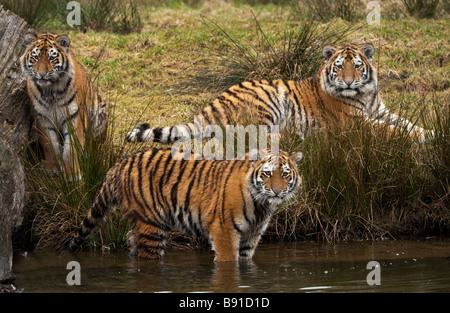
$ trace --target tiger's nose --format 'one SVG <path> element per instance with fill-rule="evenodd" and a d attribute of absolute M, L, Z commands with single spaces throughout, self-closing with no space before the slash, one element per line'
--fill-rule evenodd
<path fill-rule="evenodd" d="M 349 87 L 353 82 L 354 80 L 344 80 L 344 81 Z"/>
<path fill-rule="evenodd" d="M 42 73 L 40 72 L 37 74 L 42 78 L 44 78 L 47 74 L 47 72 Z"/>
<path fill-rule="evenodd" d="M 272 190 L 275 194 L 276 195 L 280 194 L 282 191 L 282 189 L 272 189 Z"/>

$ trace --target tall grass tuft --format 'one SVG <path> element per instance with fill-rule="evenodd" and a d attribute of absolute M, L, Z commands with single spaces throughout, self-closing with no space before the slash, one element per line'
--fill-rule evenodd
<path fill-rule="evenodd" d="M 198 76 L 206 81 L 211 82 L 216 86 L 225 88 L 242 81 L 256 79 L 275 79 L 280 78 L 290 80 L 298 80 L 314 75 L 323 63 L 323 59 L 318 52 L 326 45 L 334 45 L 346 40 L 347 36 L 354 30 L 355 26 L 339 26 L 333 23 L 323 26 L 320 22 L 312 20 L 299 25 L 288 28 L 283 32 L 274 35 L 265 32 L 256 17 L 253 13 L 253 20 L 255 27 L 255 33 L 247 36 L 242 40 L 217 22 L 203 16 L 204 23 L 210 28 L 212 33 L 219 38 L 220 44 L 205 48 L 210 50 L 212 61 L 221 60 L 212 72 L 210 67 L 207 73 L 201 72 Z"/>
<path fill-rule="evenodd" d="M 410 15 L 416 18 L 432 18 L 436 15 L 439 2 L 439 0 L 403 0 L 403 4 L 404 4 L 407 10 Z"/>
<path fill-rule="evenodd" d="M 132 0 L 121 1 L 99 0 L 92 1 L 90 0 L 85 0 L 81 2 L 82 18 L 81 27 L 84 27 L 99 31 L 100 30 L 109 30 L 118 33 L 124 33 L 139 32 L 142 27 L 140 15 L 137 6 L 136 1 Z"/>
<path fill-rule="evenodd" d="M 299 2 L 293 6 L 294 14 L 310 18 L 319 20 L 323 22 L 328 22 L 335 18 L 340 18 L 346 21 L 353 22 L 361 18 L 363 14 L 360 13 L 365 6 L 360 0 L 304 0 Z"/>
<path fill-rule="evenodd" d="M 399 127 L 394 128 L 383 125 L 367 123 L 362 119 L 358 118 L 345 125 L 340 124 L 328 125 L 310 135 L 303 141 L 293 138 L 292 134 L 285 135 L 281 147 L 289 151 L 293 149 L 303 151 L 304 158 L 298 167 L 303 176 L 303 186 L 296 200 L 279 211 L 276 215 L 268 232 L 282 240 L 306 238 L 331 242 L 350 240 L 419 235 L 442 235 L 450 231 L 450 162 L 448 156 L 450 152 L 449 134 L 450 130 L 450 110 L 448 104 L 434 103 L 433 111 L 423 114 L 421 120 L 435 132 L 435 138 L 428 138 L 428 142 L 421 144 L 414 143 L 409 132 Z"/>
<path fill-rule="evenodd" d="M 52 0 L 0 0 L 0 5 L 3 5 L 4 9 L 9 10 L 22 18 L 29 24 L 34 27 L 41 27 L 47 22 L 49 18 L 49 14 L 52 8 Z"/>
<path fill-rule="evenodd" d="M 80 8 L 80 28 L 98 31 L 112 31 L 118 33 L 123 33 L 140 32 L 142 25 L 138 7 L 136 0 L 79 0 Z M 50 25 L 55 23 L 61 28 L 68 27 L 66 19 L 69 12 L 67 5 L 68 1 L 64 0 L 0 0 L 0 4 L 4 5 L 5 8 L 13 12 L 21 17 L 31 25 L 38 28 Z"/>

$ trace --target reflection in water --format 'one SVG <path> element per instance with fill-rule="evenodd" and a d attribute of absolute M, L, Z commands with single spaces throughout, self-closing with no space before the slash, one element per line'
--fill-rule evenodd
<path fill-rule="evenodd" d="M 210 290 L 214 292 L 241 292 L 245 289 L 249 287 L 244 284 L 241 279 L 241 275 L 246 276 L 255 275 L 257 271 L 257 268 L 253 261 L 247 261 L 243 262 L 230 262 L 214 263 L 214 269 L 211 281 L 211 286 Z"/>
<path fill-rule="evenodd" d="M 333 245 L 326 245 L 303 242 L 285 244 L 260 244 L 252 261 L 214 263 L 212 252 L 201 249 L 184 250 L 180 249 L 169 249 L 162 260 L 141 260 L 128 256 L 122 251 L 106 254 L 95 252 L 80 252 L 74 253 L 66 251 L 58 253 L 30 252 L 25 256 L 23 251 L 16 251 L 13 270 L 16 275 L 16 285 L 25 292 L 234 292 L 350 292 L 354 291 L 375 292 L 428 292 L 435 291 L 450 292 L 450 241 L 379 241 Z M 67 286 L 66 277 L 69 272 L 66 268 L 67 263 L 73 260 L 81 264 L 81 286 Z M 368 274 L 367 263 L 374 260 L 381 264 L 381 286 L 368 286 L 366 279 Z"/>

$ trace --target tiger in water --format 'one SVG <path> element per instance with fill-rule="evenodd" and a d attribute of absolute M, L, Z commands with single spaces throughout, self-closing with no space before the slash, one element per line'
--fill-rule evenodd
<path fill-rule="evenodd" d="M 433 133 L 414 125 L 409 121 L 389 112 L 380 97 L 378 86 L 376 69 L 372 64 L 372 60 L 375 50 L 372 44 L 359 45 L 353 44 L 346 44 L 338 47 L 324 46 L 322 53 L 325 61 L 323 65 L 315 76 L 300 81 L 284 80 L 266 80 L 244 81 L 231 87 L 199 112 L 196 118 L 201 120 L 202 128 L 211 125 L 228 125 L 245 120 L 252 116 L 254 124 L 265 125 L 278 125 L 281 132 L 286 126 L 294 125 L 298 129 L 297 133 L 303 138 L 312 129 L 319 127 L 325 123 L 343 121 L 356 115 L 361 115 L 375 124 L 384 123 L 392 127 L 397 124 L 407 129 L 411 137 L 420 142 L 426 140 L 426 135 Z M 146 142 L 151 141 L 165 143 L 172 143 L 179 139 L 181 134 L 196 134 L 195 123 L 165 127 L 151 127 L 147 122 L 135 128 L 127 134 L 127 140 L 131 142 Z"/>
<path fill-rule="evenodd" d="M 38 140 L 43 148 L 44 156 L 43 167 L 50 173 L 55 174 L 63 167 L 69 179 L 81 179 L 78 161 L 77 151 L 74 147 L 75 138 L 83 148 L 86 131 L 92 131 L 94 138 L 99 137 L 106 129 L 108 108 L 107 103 L 103 101 L 95 89 L 88 75 L 73 53 L 69 48 L 71 39 L 64 35 L 59 36 L 51 33 L 43 33 L 38 35 L 34 33 L 29 33 L 25 35 L 26 50 L 21 59 L 21 64 L 23 71 L 27 77 L 27 90 L 33 106 L 33 113 L 38 134 Z"/>
<path fill-rule="evenodd" d="M 73 250 L 79 248 L 90 233 L 103 222 L 115 206 L 121 206 L 131 225 L 131 229 L 127 236 L 127 241 L 131 243 L 130 251 L 137 253 L 139 258 L 160 258 L 164 252 L 168 233 L 173 229 L 194 236 L 205 237 L 211 242 L 217 261 L 233 261 L 252 258 L 261 236 L 264 232 L 277 205 L 292 198 L 302 181 L 296 165 L 302 158 L 302 152 L 289 154 L 281 150 L 275 151 L 263 151 L 251 150 L 245 159 L 222 160 L 186 158 L 186 153 L 171 149 L 161 149 L 153 148 L 145 151 L 138 151 L 125 157 L 110 169 L 98 195 L 69 246 Z"/>

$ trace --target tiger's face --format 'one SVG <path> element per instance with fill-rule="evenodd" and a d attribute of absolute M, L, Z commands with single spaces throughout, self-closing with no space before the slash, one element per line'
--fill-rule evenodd
<path fill-rule="evenodd" d="M 30 33 L 25 36 L 25 43 L 28 45 L 26 51 L 22 58 L 22 68 L 29 78 L 39 85 L 46 86 L 59 81 L 64 73 L 67 73 L 68 67 L 68 55 L 70 40 L 67 36 L 59 36 L 49 33 L 45 33 L 38 35 Z"/>
<path fill-rule="evenodd" d="M 322 72 L 322 86 L 326 92 L 332 96 L 346 98 L 353 98 L 365 95 L 367 92 L 376 88 L 376 74 L 372 64 L 372 57 L 375 51 L 373 45 L 369 44 L 362 46 L 352 44 L 345 45 L 335 48 L 329 46 L 325 46 L 322 53 L 325 60 L 325 65 Z"/>
<path fill-rule="evenodd" d="M 292 197 L 297 189 L 298 189 L 302 181 L 298 171 L 297 164 L 302 158 L 302 153 L 300 152 L 294 153 L 290 155 L 286 152 L 280 150 L 278 155 L 270 153 L 264 153 L 260 156 L 261 160 L 255 161 L 251 179 L 255 191 L 254 196 L 256 199 L 265 200 L 272 204 L 278 204 Z"/>

